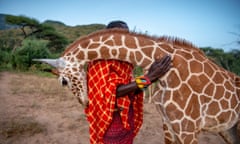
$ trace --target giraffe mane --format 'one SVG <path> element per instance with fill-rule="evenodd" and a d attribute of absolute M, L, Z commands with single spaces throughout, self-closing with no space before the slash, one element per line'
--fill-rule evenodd
<path fill-rule="evenodd" d="M 182 47 L 180 48 L 191 50 L 195 50 L 199 52 L 199 53 L 204 55 L 204 52 L 190 42 L 184 39 L 176 37 L 170 36 L 158 36 L 154 35 L 151 36 L 143 33 L 130 31 L 120 28 L 114 28 L 110 29 L 105 29 L 101 30 L 91 33 L 88 35 L 80 37 L 77 39 L 72 43 L 68 46 L 66 48 L 63 54 L 63 55 L 68 52 L 75 48 L 79 41 L 85 41 L 95 36 L 99 36 L 103 34 L 108 34 L 117 33 L 131 35 L 138 37 L 149 39 L 159 42 L 165 42 L 173 44 L 173 46 Z"/>
<path fill-rule="evenodd" d="M 87 35 L 80 37 L 74 41 L 74 42 L 67 46 L 63 54 L 63 55 L 68 52 L 72 50 L 74 47 L 75 49 L 75 45 L 77 45 L 79 41 L 83 41 L 87 40 L 92 37 L 94 36 L 98 36 L 104 34 L 118 33 L 125 34 L 130 34 L 140 37 L 149 38 L 147 39 L 157 40 L 158 38 L 159 37 L 149 36 L 148 35 L 135 32 L 131 32 L 127 30 L 120 28 L 113 28 L 111 29 L 105 29 L 101 30 L 91 33 L 88 35 Z"/>
<path fill-rule="evenodd" d="M 192 43 L 184 39 L 178 37 L 166 36 L 162 36 L 158 38 L 158 41 L 163 42 L 167 42 L 173 44 L 173 46 L 181 47 L 181 48 L 190 50 L 194 50 L 198 52 L 203 55 L 205 55 L 204 52 Z"/>
<path fill-rule="evenodd" d="M 127 30 L 115 28 L 111 29 L 105 29 L 94 32 L 84 36 L 82 36 L 76 39 L 74 42 L 67 46 L 63 54 L 61 55 L 63 55 L 68 52 L 72 50 L 74 47 L 75 49 L 75 45 L 77 45 L 79 41 L 83 41 L 87 40 L 92 37 L 95 36 L 108 33 L 113 31 L 117 31 L 115 30 L 117 29 L 122 32 L 125 31 L 126 31 L 127 34 Z"/>

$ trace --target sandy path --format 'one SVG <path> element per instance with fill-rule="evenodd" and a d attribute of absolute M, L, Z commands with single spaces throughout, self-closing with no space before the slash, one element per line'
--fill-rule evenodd
<path fill-rule="evenodd" d="M 49 78 L 37 76 L 29 74 L 4 72 L 0 72 L 0 144 L 89 144 L 88 122 L 86 120 L 83 109 L 73 95 L 67 89 L 60 86 L 56 78 Z M 135 140 L 134 144 L 163 144 L 163 136 L 160 116 L 153 105 L 146 104 L 144 108 L 144 123 L 138 135 Z M 217 136 L 212 134 L 202 138 L 201 144 L 208 143 L 222 144 L 222 143 Z"/>

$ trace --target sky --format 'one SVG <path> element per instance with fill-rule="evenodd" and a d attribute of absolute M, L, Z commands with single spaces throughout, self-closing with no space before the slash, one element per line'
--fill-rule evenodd
<path fill-rule="evenodd" d="M 41 22 L 48 20 L 54 20 L 62 22 L 67 25 L 71 26 L 93 24 L 103 24 L 107 25 L 111 20 L 122 20 L 126 22 L 131 30 L 151 35 L 160 36 L 164 35 L 182 38 L 190 42 L 199 47 L 205 47 L 220 48 L 226 51 L 234 49 L 240 49 L 240 45 L 237 45 L 237 41 L 240 40 L 240 0 L 117 0 L 119 1 L 111 0 L 0 0 L 0 13 L 4 14 L 21 15 L 36 19 Z"/>

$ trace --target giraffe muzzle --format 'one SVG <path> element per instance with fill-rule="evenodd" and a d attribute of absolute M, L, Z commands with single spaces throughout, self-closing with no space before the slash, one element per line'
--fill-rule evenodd
<path fill-rule="evenodd" d="M 61 80 L 62 86 L 67 86 L 68 85 L 68 81 L 64 78 L 62 78 L 62 82 Z"/>

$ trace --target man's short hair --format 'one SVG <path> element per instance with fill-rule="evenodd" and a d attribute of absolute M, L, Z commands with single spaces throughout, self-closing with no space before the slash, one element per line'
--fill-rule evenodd
<path fill-rule="evenodd" d="M 120 28 L 129 29 L 127 23 L 123 21 L 119 20 L 115 21 L 112 21 L 108 24 L 106 28 L 108 29 L 113 28 Z"/>

